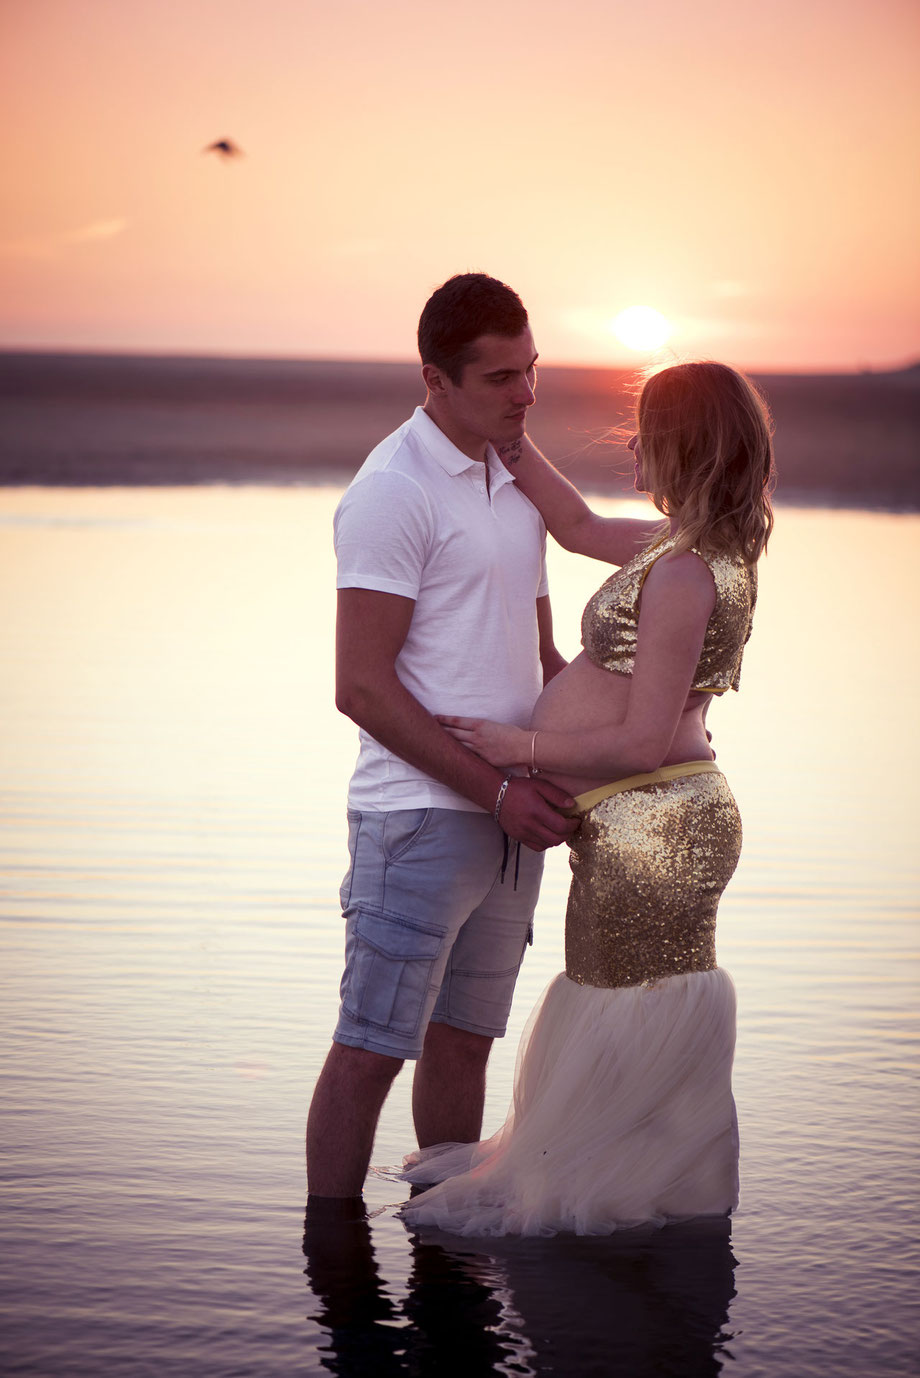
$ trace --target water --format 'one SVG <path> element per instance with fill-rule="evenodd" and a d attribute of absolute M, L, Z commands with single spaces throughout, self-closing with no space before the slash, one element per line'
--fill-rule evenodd
<path fill-rule="evenodd" d="M 342 940 L 336 897 L 345 857 L 344 794 L 356 748 L 354 728 L 332 708 L 333 566 L 329 535 L 337 488 L 0 491 L 2 899 L 2 1372 L 38 1375 L 468 1375 L 859 1375 L 915 1372 L 916 1166 L 917 651 L 915 646 L 920 517 L 782 509 L 741 689 L 711 711 L 716 747 L 745 816 L 745 856 L 722 905 L 719 954 L 739 988 L 739 1036 L 735 1083 L 742 1132 L 742 1205 L 729 1231 L 717 1224 L 595 1240 L 461 1242 L 410 1238 L 393 1213 L 404 1192 L 390 1170 L 411 1145 L 407 1076 L 399 1080 L 381 1122 L 368 1189 L 369 1225 L 312 1234 L 304 1257 L 302 1136 L 306 1105 L 334 1020 Z M 518 1035 L 534 998 L 560 967 L 567 858 L 553 852 L 538 912 L 537 943 L 520 979 L 509 1037 L 494 1051 L 485 1119 L 490 1132 L 505 1114 Z M 553 550 L 551 570 L 559 645 L 574 653 L 580 607 L 604 571 Z"/>

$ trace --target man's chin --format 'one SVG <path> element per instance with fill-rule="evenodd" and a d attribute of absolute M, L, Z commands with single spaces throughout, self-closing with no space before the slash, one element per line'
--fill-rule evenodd
<path fill-rule="evenodd" d="M 494 443 L 504 445 L 521 439 L 525 433 L 527 419 L 526 415 L 519 420 L 508 421 L 493 438 Z"/>

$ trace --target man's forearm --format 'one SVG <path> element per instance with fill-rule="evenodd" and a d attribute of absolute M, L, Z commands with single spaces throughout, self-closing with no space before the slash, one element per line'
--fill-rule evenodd
<path fill-rule="evenodd" d="M 503 773 L 455 741 L 405 687 L 395 673 L 379 681 L 355 684 L 337 694 L 337 707 L 388 750 L 481 807 L 492 812 Z"/>
<path fill-rule="evenodd" d="M 553 633 L 553 619 L 550 599 L 548 595 L 540 595 L 536 601 L 536 612 L 539 641 L 539 652 L 544 688 L 568 663 L 555 646 Z"/>

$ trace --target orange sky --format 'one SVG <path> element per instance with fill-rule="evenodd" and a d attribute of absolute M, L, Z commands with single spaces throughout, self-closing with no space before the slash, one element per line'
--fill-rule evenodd
<path fill-rule="evenodd" d="M 479 268 L 506 279 L 524 296 L 545 362 L 635 362 L 608 328 L 622 308 L 646 302 L 671 319 L 675 352 L 718 356 L 754 368 L 887 367 L 920 358 L 919 10 L 912 0 L 647 0 L 627 5 L 605 0 L 467 0 L 457 6 L 359 0 L 145 0 L 3 0 L 0 10 L 0 115 L 6 135 L 0 175 L 0 345 L 319 356 L 412 358 L 418 312 L 431 289 L 453 272 Z M 241 144 L 246 158 L 224 163 L 200 149 L 224 135 Z"/>

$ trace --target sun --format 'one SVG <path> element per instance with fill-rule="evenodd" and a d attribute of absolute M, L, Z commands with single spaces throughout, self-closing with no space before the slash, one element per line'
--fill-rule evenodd
<path fill-rule="evenodd" d="M 643 305 L 634 305 L 620 312 L 610 324 L 610 329 L 623 344 L 634 351 L 647 352 L 657 350 L 666 342 L 671 333 L 671 325 L 661 313 L 651 307 Z"/>

